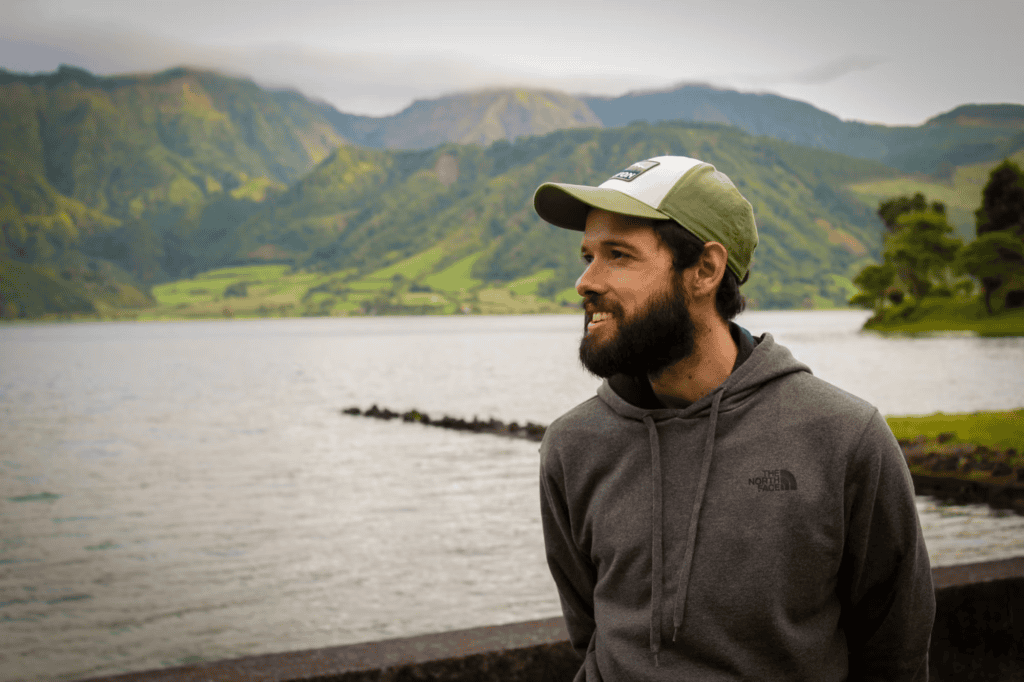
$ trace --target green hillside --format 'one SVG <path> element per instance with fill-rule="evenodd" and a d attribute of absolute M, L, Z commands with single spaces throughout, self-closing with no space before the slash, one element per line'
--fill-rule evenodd
<path fill-rule="evenodd" d="M 882 201 L 901 195 L 912 196 L 916 193 L 922 193 L 930 199 L 945 204 L 950 224 L 954 226 L 959 237 L 968 241 L 975 237 L 975 212 L 981 202 L 983 187 L 988 180 L 990 171 L 995 164 L 991 162 L 982 162 L 956 167 L 947 177 L 915 176 L 872 180 L 851 185 L 850 189 L 870 205 L 876 206 Z M 1024 166 L 1024 147 L 1006 157 Z"/>
<path fill-rule="evenodd" d="M 196 250 L 189 243 L 210 203 L 261 201 L 269 188 L 283 188 L 328 155 L 342 140 L 314 106 L 296 93 L 266 91 L 251 82 L 194 70 L 176 69 L 153 75 L 100 78 L 75 68 L 63 67 L 53 74 L 23 75 L 0 70 L 0 215 L 4 235 L 0 256 L 60 272 L 71 256 L 104 261 L 130 273 L 137 288 L 189 271 Z"/>
<path fill-rule="evenodd" d="M 446 142 L 488 144 L 501 139 L 513 140 L 521 136 L 545 134 L 556 130 L 584 127 L 602 127 L 602 121 L 578 98 L 559 92 L 520 89 L 499 90 L 495 89 L 454 94 L 430 100 L 418 100 L 396 115 L 383 117 L 369 117 L 344 114 L 324 105 L 324 115 L 341 135 L 351 142 L 363 147 L 397 149 L 423 149 L 435 147 Z"/>
<path fill-rule="evenodd" d="M 744 134 L 733 127 L 665 123 L 656 125 L 638 124 L 615 130 L 588 129 L 565 131 L 482 147 L 471 145 L 447 145 L 423 152 L 394 152 L 342 147 L 315 170 L 212 246 L 224 261 L 244 262 L 255 253 L 273 254 L 273 259 L 318 272 L 349 270 L 351 282 L 367 278 L 373 272 L 408 261 L 409 266 L 392 270 L 395 296 L 411 286 L 426 292 L 452 290 L 448 280 L 466 282 L 460 289 L 528 280 L 546 272 L 529 294 L 550 298 L 572 286 L 579 273 L 578 235 L 546 225 L 533 213 L 531 198 L 537 186 L 548 179 L 597 184 L 616 172 L 623 163 L 662 154 L 692 155 L 707 160 L 731 176 L 753 204 L 761 236 L 754 274 L 746 287 L 753 304 L 760 307 L 843 305 L 854 289 L 848 279 L 879 248 L 880 226 L 870 206 L 844 187 L 853 181 L 897 177 L 897 173 L 883 165 Z"/>
<path fill-rule="evenodd" d="M 985 162 L 996 162 L 1024 146 L 1024 105 L 1014 104 L 986 105 L 966 105 L 935 117 L 920 126 L 889 126 L 842 120 L 809 104 L 768 93 L 747 93 L 701 85 L 687 84 L 670 90 L 630 93 L 617 97 L 582 97 L 585 102 L 606 127 L 617 127 L 639 120 L 651 122 L 674 120 L 723 123 L 736 126 L 753 135 L 763 135 L 789 142 L 832 151 L 859 158 L 873 159 L 907 172 L 947 175 L 957 166 Z"/>
<path fill-rule="evenodd" d="M 294 92 L 265 90 L 248 81 L 188 68 L 108 78 L 65 66 L 50 75 L 0 74 L 0 316 L 36 316 L 70 312 L 102 315 L 125 308 L 150 307 L 153 315 L 511 312 L 554 310 L 577 299 L 572 287 L 579 272 L 578 235 L 544 225 L 532 211 L 531 194 L 544 180 L 599 183 L 632 161 L 668 153 L 707 159 L 732 177 L 754 206 L 761 237 L 751 280 L 743 287 L 754 308 L 843 305 L 855 291 L 851 276 L 878 256 L 882 229 L 874 212 L 880 198 L 919 191 L 948 204 L 951 222 L 968 227 L 994 155 L 1024 153 L 1024 106 L 963 106 L 913 129 L 846 123 L 801 102 L 690 87 L 687 111 L 673 93 L 624 96 L 611 102 L 622 117 L 640 111 L 651 118 L 705 116 L 730 123 L 640 122 L 608 128 L 611 108 L 561 93 L 497 89 L 418 102 L 394 116 L 371 119 L 343 114 Z M 846 144 L 857 159 L 820 148 Z M 907 175 L 889 166 L 928 171 Z M 211 271 L 223 287 L 208 285 Z M 767 136 L 797 139 L 802 146 Z"/>

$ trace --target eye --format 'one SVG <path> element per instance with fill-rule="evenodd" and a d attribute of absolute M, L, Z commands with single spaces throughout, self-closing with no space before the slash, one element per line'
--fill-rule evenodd
<path fill-rule="evenodd" d="M 589 254 L 581 254 L 581 258 L 582 262 L 589 265 L 593 260 L 593 256 Z"/>
<path fill-rule="evenodd" d="M 612 259 L 619 259 L 624 258 L 629 256 L 625 253 L 617 249 L 613 249 L 609 252 Z"/>

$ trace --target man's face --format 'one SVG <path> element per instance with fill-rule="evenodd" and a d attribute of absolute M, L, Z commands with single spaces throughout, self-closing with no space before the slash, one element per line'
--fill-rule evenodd
<path fill-rule="evenodd" d="M 673 363 L 690 355 L 694 347 L 694 328 L 680 279 L 673 269 L 671 252 L 661 241 L 647 222 L 600 210 L 592 210 L 588 215 L 580 252 L 588 266 L 575 286 L 583 298 L 586 312 L 584 335 L 580 345 L 580 360 L 589 371 L 603 378 L 619 373 L 656 375 Z"/>

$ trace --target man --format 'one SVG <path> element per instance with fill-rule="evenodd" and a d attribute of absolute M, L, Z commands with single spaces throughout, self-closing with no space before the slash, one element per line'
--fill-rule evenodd
<path fill-rule="evenodd" d="M 596 395 L 551 424 L 541 446 L 541 503 L 548 562 L 560 596 L 571 643 L 585 659 L 576 680 L 924 680 L 935 604 L 930 569 L 905 460 L 885 421 L 872 406 L 816 378 L 768 333 L 756 338 L 729 320 L 744 307 L 738 286 L 746 279 L 757 238 L 752 209 L 728 178 L 709 164 L 687 157 L 662 156 L 636 163 L 597 187 L 545 183 L 533 199 L 538 215 L 556 226 L 583 232 L 581 250 L 586 266 L 576 285 L 586 312 L 580 359 L 590 372 L 605 378 Z"/>

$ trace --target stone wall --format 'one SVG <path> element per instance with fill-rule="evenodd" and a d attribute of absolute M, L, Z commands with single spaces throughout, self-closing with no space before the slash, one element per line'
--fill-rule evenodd
<path fill-rule="evenodd" d="M 569 682 L 581 663 L 568 643 L 561 617 L 551 619 L 312 650 L 273 654 L 95 679 L 94 682 L 202 682 L 233 681 L 403 682 L 408 681 L 467 682 Z M 938 607 L 930 654 L 931 680 L 941 682 L 982 681 L 999 682 L 1024 681 L 1024 557 L 1015 559 L 932 569 Z"/>

